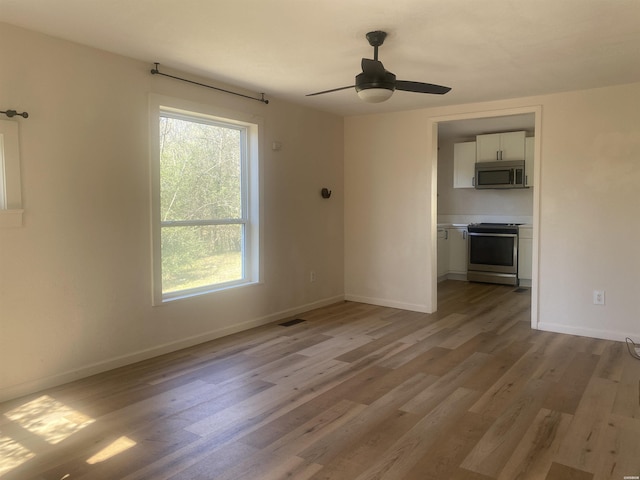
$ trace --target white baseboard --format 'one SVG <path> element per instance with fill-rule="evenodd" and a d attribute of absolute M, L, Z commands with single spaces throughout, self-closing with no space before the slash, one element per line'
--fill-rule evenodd
<path fill-rule="evenodd" d="M 76 369 L 3 388 L 0 394 L 0 402 L 16 398 L 50 388 L 93 375 L 186 348 L 252 328 L 282 320 L 301 313 L 340 302 L 345 300 L 344 295 L 339 295 L 271 314 L 234 325 L 218 329 L 168 343 L 151 347 L 146 349 L 98 362 Z"/>
<path fill-rule="evenodd" d="M 368 304 L 381 306 L 425 313 L 431 313 L 425 305 L 414 304 L 385 299 L 374 298 L 349 294 L 344 295 L 344 300 Z"/>
<path fill-rule="evenodd" d="M 634 339 L 640 339 L 640 332 L 631 333 L 596 329 L 581 327 L 577 327 L 560 324 L 541 322 L 536 326 L 539 330 L 594 338 L 617 341 L 623 341 L 628 337 Z"/>

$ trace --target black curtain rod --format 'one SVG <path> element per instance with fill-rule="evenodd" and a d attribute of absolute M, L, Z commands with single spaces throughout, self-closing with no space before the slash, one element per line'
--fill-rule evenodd
<path fill-rule="evenodd" d="M 29 114 L 26 112 L 19 113 L 15 110 L 7 110 L 5 111 L 0 111 L 0 114 L 3 114 L 10 118 L 16 116 L 21 116 L 24 118 L 28 118 Z"/>
<path fill-rule="evenodd" d="M 158 70 L 159 63 L 154 62 L 155 68 L 151 69 L 151 74 L 164 76 L 196 85 L 205 87 L 242 97 L 262 102 L 267 105 L 270 101 L 264 98 L 265 93 L 262 93 L 260 98 L 250 96 L 216 87 L 183 78 L 163 73 Z"/>

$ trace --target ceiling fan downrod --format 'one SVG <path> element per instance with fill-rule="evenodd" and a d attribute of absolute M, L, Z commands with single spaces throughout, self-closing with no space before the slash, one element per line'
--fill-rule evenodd
<path fill-rule="evenodd" d="M 374 47 L 374 60 L 378 61 L 378 47 L 382 45 L 387 35 L 387 33 L 383 31 L 373 31 L 366 33 L 366 37 L 370 45 Z"/>

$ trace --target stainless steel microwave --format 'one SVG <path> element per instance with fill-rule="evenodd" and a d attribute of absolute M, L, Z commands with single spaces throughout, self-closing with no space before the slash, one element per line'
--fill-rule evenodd
<path fill-rule="evenodd" d="M 503 189 L 526 188 L 525 181 L 525 163 L 522 159 L 521 161 L 507 161 L 485 162 L 479 162 L 475 164 L 475 189 Z"/>

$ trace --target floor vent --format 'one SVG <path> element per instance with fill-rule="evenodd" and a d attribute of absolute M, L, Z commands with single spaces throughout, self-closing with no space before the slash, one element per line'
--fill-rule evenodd
<path fill-rule="evenodd" d="M 520 287 L 513 291 L 516 293 L 525 293 L 529 291 L 529 289 L 527 288 Z"/>
<path fill-rule="evenodd" d="M 295 325 L 306 321 L 303 319 L 294 319 L 278 324 L 281 326 L 287 327 Z"/>

